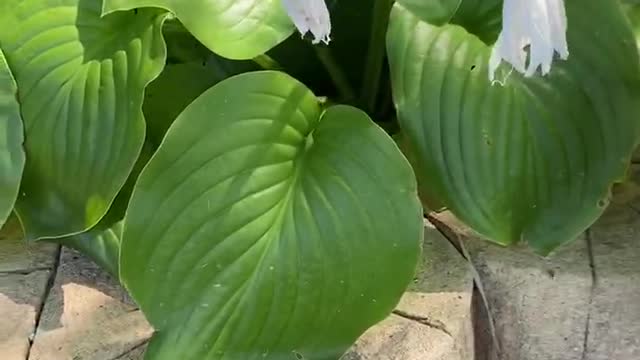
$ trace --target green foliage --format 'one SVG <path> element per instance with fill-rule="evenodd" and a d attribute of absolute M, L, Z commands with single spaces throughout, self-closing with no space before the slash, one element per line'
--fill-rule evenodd
<path fill-rule="evenodd" d="M 173 13 L 195 37 L 212 51 L 222 56 L 233 59 L 250 59 L 267 51 L 277 44 L 281 42 L 292 33 L 293 27 L 280 4 L 280 0 L 219 0 L 215 1 L 205 0 L 104 0 L 103 13 L 109 13 L 117 11 L 151 7 L 165 9 Z"/>
<path fill-rule="evenodd" d="M 140 176 L 127 213 L 122 247 L 121 278 L 158 332 L 148 352 L 148 359 L 207 359 L 223 353 L 230 358 L 244 358 L 242 354 L 267 354 L 271 359 L 289 358 L 294 351 L 310 359 L 338 358 L 363 331 L 389 313 L 412 278 L 420 250 L 422 223 L 412 170 L 392 140 L 361 111 L 347 106 L 332 107 L 322 114 L 314 94 L 292 78 L 280 72 L 256 72 L 233 77 L 205 92 L 179 115 L 156 154 Z"/>
<path fill-rule="evenodd" d="M 13 209 L 13 205 L 18 195 L 19 188 L 25 160 L 25 155 L 22 148 L 23 136 L 23 126 L 20 117 L 20 111 L 17 99 L 17 87 L 12 75 L 7 65 L 2 51 L 0 49 L 0 229 L 5 222 Z"/>
<path fill-rule="evenodd" d="M 494 0 L 492 8 L 485 0 L 480 7 L 472 1 L 464 2 L 451 21 L 458 24 L 432 24 L 399 1 L 392 12 L 387 44 L 391 65 L 395 100 L 401 125 L 416 156 L 414 165 L 427 196 L 446 206 L 470 226 L 493 241 L 506 245 L 523 240 L 543 254 L 576 237 L 600 215 L 608 203 L 610 187 L 624 176 L 630 156 L 638 138 L 640 105 L 640 72 L 634 39 L 616 3 L 596 0 L 567 0 L 566 5 L 570 25 L 568 35 L 571 55 L 568 61 L 557 61 L 550 76 L 527 79 L 516 73 L 503 73 L 504 86 L 490 84 L 487 76 L 490 47 L 464 28 L 466 18 L 461 14 L 473 14 L 482 19 L 499 13 L 501 3 Z M 472 17 L 468 19 L 486 38 L 500 28 L 479 27 Z M 608 26 L 592 26 L 594 17 Z M 499 24 L 498 18 L 485 23 Z"/>
<path fill-rule="evenodd" d="M 467 224 L 494 242 L 505 246 L 523 240 L 544 254 L 572 240 L 601 214 L 608 202 L 609 188 L 623 176 L 639 136 L 640 76 L 636 37 L 639 17 L 636 3 L 593 0 L 567 0 L 569 60 L 556 60 L 549 75 L 526 78 L 503 65 L 497 74 L 502 84 L 489 84 L 487 59 L 502 27 L 502 0 L 327 0 L 332 16 L 332 43 L 316 45 L 298 35 L 279 0 L 0 0 L 0 226 L 13 211 L 19 216 L 28 239 L 46 239 L 80 250 L 119 279 L 128 289 L 156 330 L 145 358 L 153 360 L 337 359 L 364 331 L 390 313 L 413 276 L 420 251 L 423 209 L 450 209 Z"/>
<path fill-rule="evenodd" d="M 94 226 L 108 210 L 111 203 L 127 178 L 140 152 L 145 132 L 141 106 L 144 87 L 160 73 L 166 55 L 160 31 L 164 15 L 155 10 L 120 13 L 100 18 L 100 0 L 7 0 L 0 3 L 0 44 L 18 86 L 22 117 L 25 128 L 25 148 L 27 160 L 22 179 L 21 193 L 15 205 L 28 239 L 59 237 L 84 231 Z"/>

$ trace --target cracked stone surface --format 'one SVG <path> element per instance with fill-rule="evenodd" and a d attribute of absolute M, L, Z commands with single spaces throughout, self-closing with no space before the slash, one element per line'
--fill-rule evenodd
<path fill-rule="evenodd" d="M 0 232 L 0 273 L 12 272 L 21 273 L 32 271 L 38 269 L 44 270 L 52 268 L 58 252 L 58 246 L 54 244 L 39 242 L 33 242 L 27 243 L 23 239 L 19 222 L 16 217 L 10 217 L 5 225 Z"/>
<path fill-rule="evenodd" d="M 582 360 L 584 333 L 586 327 L 592 286 L 591 271 L 589 265 L 586 239 L 581 238 L 548 258 L 540 258 L 525 248 L 506 249 L 471 239 L 465 243 L 481 280 L 482 291 L 486 297 L 494 324 L 498 351 L 500 360 Z M 491 359 L 487 353 L 485 359 Z M 489 337 L 486 342 L 493 341 Z"/>
<path fill-rule="evenodd" d="M 151 336 L 152 330 L 143 316 L 116 281 L 90 261 L 76 252 L 65 248 L 62 252 L 54 283 L 46 302 L 28 360 L 109 360 L 126 357 L 122 356 L 146 341 Z"/>
<path fill-rule="evenodd" d="M 474 294 L 474 320 L 481 319 L 475 330 L 476 360 L 639 360 L 640 354 L 640 166 L 634 165 L 631 172 L 632 181 L 617 187 L 611 204 L 601 219 L 575 241 L 562 247 L 547 258 L 539 257 L 523 245 L 505 249 L 482 241 L 447 212 L 435 215 L 436 221 L 447 226 L 449 238 L 457 238 L 465 254 L 472 259 L 478 289 Z"/>
<path fill-rule="evenodd" d="M 438 360 L 461 359 L 460 357 L 450 357 L 455 346 L 455 340 L 445 333 L 421 324 L 418 322 L 394 315 L 392 315 L 371 329 L 361 337 L 352 350 L 342 360 L 396 360 L 413 359 Z"/>
<path fill-rule="evenodd" d="M 594 284 L 585 350 L 585 360 L 635 360 L 640 359 L 640 166 L 633 166 L 632 175 L 636 180 L 617 190 L 616 199 L 605 214 L 590 230 L 590 234 L 593 253 Z"/>
<path fill-rule="evenodd" d="M 41 308 L 45 294 L 47 282 L 51 272 L 50 270 L 39 270 L 26 274 L 0 274 L 0 358 L 8 360 L 21 360 L 26 358 L 29 350 L 30 338 L 35 330 L 37 315 Z"/>
<path fill-rule="evenodd" d="M 109 355 L 107 360 L 144 360 L 145 351 L 149 340 L 147 340 L 140 343 L 118 355 L 113 356 L 113 354 Z M 73 359 L 81 360 L 86 359 L 82 357 L 78 357 Z"/>
<path fill-rule="evenodd" d="M 146 348 L 146 343 L 144 343 L 139 346 L 132 349 L 124 354 L 120 356 L 113 360 L 143 360 L 144 358 L 144 352 Z"/>
<path fill-rule="evenodd" d="M 14 218 L 10 218 L 0 232 L 0 359 L 7 360 L 23 360 L 27 358 L 31 342 L 48 289 L 48 285 L 58 254 L 58 246 L 42 243 L 23 243 L 19 222 Z"/>
<path fill-rule="evenodd" d="M 468 264 L 452 245 L 430 223 L 425 223 L 425 237 L 422 264 L 414 283 L 405 294 L 391 316 L 365 333 L 342 360 L 473 360 L 473 338 L 471 322 L 471 307 L 473 280 Z"/>

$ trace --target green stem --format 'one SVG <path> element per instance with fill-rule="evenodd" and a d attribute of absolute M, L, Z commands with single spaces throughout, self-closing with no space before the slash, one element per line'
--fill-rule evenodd
<path fill-rule="evenodd" d="M 266 70 L 282 70 L 283 68 L 276 60 L 265 54 L 261 54 L 263 55 L 259 55 L 252 59 L 253 61 L 261 67 Z"/>
<path fill-rule="evenodd" d="M 365 66 L 365 72 L 363 77 L 362 100 L 368 110 L 372 113 L 374 112 L 379 92 L 380 85 L 385 56 L 386 34 L 389 20 L 389 16 L 394 0 L 374 0 L 373 16 L 372 21 L 372 29 L 370 33 L 369 46 L 367 56 L 367 62 Z"/>
<path fill-rule="evenodd" d="M 329 74 L 341 97 L 345 102 L 349 103 L 355 99 L 355 93 L 342 69 L 337 63 L 331 53 L 330 49 L 326 46 L 313 46 L 317 56 Z"/>

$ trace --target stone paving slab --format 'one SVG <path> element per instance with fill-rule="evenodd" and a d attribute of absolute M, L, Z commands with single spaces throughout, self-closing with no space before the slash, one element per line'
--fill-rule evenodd
<path fill-rule="evenodd" d="M 23 239 L 21 228 L 17 218 L 11 216 L 0 232 L 0 273 L 9 272 L 20 272 L 25 273 L 34 270 L 40 270 L 52 268 L 57 257 L 59 247 L 54 244 L 42 242 L 31 242 L 27 243 Z"/>
<path fill-rule="evenodd" d="M 475 329 L 476 360 L 640 360 L 640 166 L 634 165 L 630 172 L 631 181 L 615 188 L 611 204 L 603 216 L 577 240 L 562 247 L 546 258 L 539 257 L 524 245 L 507 248 L 496 246 L 482 240 L 447 212 L 434 215 L 437 222 L 445 227 L 449 238 L 458 240 L 463 251 L 472 261 L 478 288 L 474 300 L 474 319 L 481 319 L 480 326 Z"/>
<path fill-rule="evenodd" d="M 137 347 L 116 358 L 115 360 L 143 360 L 146 347 L 146 343 L 144 343 Z"/>
<path fill-rule="evenodd" d="M 62 253 L 55 281 L 46 302 L 31 350 L 29 360 L 111 360 L 119 357 L 143 343 L 151 336 L 152 330 L 141 313 L 116 281 L 89 260 L 73 250 L 64 248 Z"/>
<path fill-rule="evenodd" d="M 480 280 L 481 288 L 477 294 L 486 298 L 493 323 L 494 338 L 485 338 L 486 346 L 496 341 L 495 348 L 480 356 L 478 360 L 488 360 L 496 357 L 501 360 L 583 360 L 585 338 L 584 333 L 587 326 L 592 282 L 587 245 L 585 239 L 581 238 L 547 258 L 541 258 L 525 248 L 503 248 L 475 239 L 467 239 L 464 244 L 472 259 Z"/>
<path fill-rule="evenodd" d="M 585 351 L 585 360 L 636 360 L 640 359 L 640 166 L 635 165 L 631 170 L 631 176 L 637 181 L 628 183 L 616 191 L 616 200 L 598 222 L 591 227 L 589 234 L 592 246 L 594 285 L 589 316 L 588 339 Z"/>
<path fill-rule="evenodd" d="M 344 356 L 342 360 L 423 360 L 441 360 L 460 359 L 452 353 L 455 348 L 455 340 L 446 333 L 422 324 L 396 315 L 392 315 L 371 329 L 362 336 L 350 352 Z"/>
<path fill-rule="evenodd" d="M 473 285 L 473 276 L 468 263 L 455 247 L 447 240 L 433 224 L 425 220 L 425 232 L 422 257 L 414 283 L 409 286 L 408 291 L 411 292 L 434 293 L 447 292 L 458 292 L 469 293 L 470 289 Z"/>
<path fill-rule="evenodd" d="M 422 262 L 414 283 L 404 295 L 391 316 L 365 333 L 345 356 L 343 360 L 473 360 L 473 337 L 471 319 L 471 308 L 473 284 L 473 277 L 467 262 L 449 242 L 433 225 L 425 221 L 425 235 Z"/>
<path fill-rule="evenodd" d="M 58 246 L 45 243 L 27 243 L 23 241 L 21 228 L 17 218 L 11 217 L 0 231 L 0 360 L 22 360 L 26 359 L 48 288 L 48 284 L 58 255 Z"/>
<path fill-rule="evenodd" d="M 51 271 L 47 270 L 42 270 L 24 274 L 0 274 L 0 359 L 7 360 L 25 360 L 29 350 L 30 340 L 34 332 L 38 313 L 42 306 L 47 284 Z"/>

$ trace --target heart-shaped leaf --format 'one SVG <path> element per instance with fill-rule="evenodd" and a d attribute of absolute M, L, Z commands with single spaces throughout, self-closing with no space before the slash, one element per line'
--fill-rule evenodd
<path fill-rule="evenodd" d="M 26 136 L 25 147 L 27 158 L 21 192 L 15 207 L 24 226 L 27 238 L 57 237 L 88 230 L 101 219 L 126 179 L 137 158 L 144 140 L 145 127 L 141 109 L 144 88 L 162 69 L 166 53 L 161 34 L 163 13 L 157 10 L 131 11 L 101 17 L 101 0 L 3 0 L 0 4 L 0 44 L 17 83 Z"/>
<path fill-rule="evenodd" d="M 552 72 L 546 77 L 525 78 L 514 72 L 506 78 L 504 86 L 490 84 L 488 78 L 488 57 L 500 28 L 500 8 L 503 2 L 496 0 L 463 0 L 455 10 L 449 0 L 432 1 L 452 10 L 450 15 L 431 21 L 428 15 L 406 5 L 416 1 L 397 1 L 392 13 L 387 42 L 395 101 L 401 125 L 416 155 L 415 168 L 430 198 L 436 199 L 477 231 L 500 244 L 509 244 L 522 239 L 543 254 L 574 238 L 594 221 L 607 205 L 610 185 L 624 176 L 631 152 L 638 139 L 640 104 L 640 71 L 634 37 L 616 1 L 567 0 L 569 61 L 555 61 Z M 439 24 L 447 16 L 451 19 L 448 24 Z"/>
<path fill-rule="evenodd" d="M 23 139 L 23 128 L 17 96 L 17 86 L 3 55 L 0 49 L 0 229 L 5 222 L 13 209 L 18 193 L 25 161 L 25 155 L 22 147 Z"/>
<path fill-rule="evenodd" d="M 196 99 L 172 125 L 159 149 L 140 176 L 127 211 L 121 254 L 121 278 L 158 332 L 151 342 L 146 359 L 296 359 L 336 359 L 368 328 L 391 312 L 413 275 L 420 250 L 422 219 L 413 171 L 392 140 L 360 110 L 345 106 L 335 106 L 322 113 L 316 98 L 306 87 L 282 72 L 257 72 L 243 74 L 223 81 Z"/>
<path fill-rule="evenodd" d="M 287 16 L 281 4 L 281 0 L 129 0 L 104 0 L 103 13 L 146 7 L 155 7 L 165 9 L 173 13 L 195 37 L 212 51 L 222 56 L 232 59 L 250 59 L 264 53 L 288 37 L 293 32 L 293 25 Z"/>

